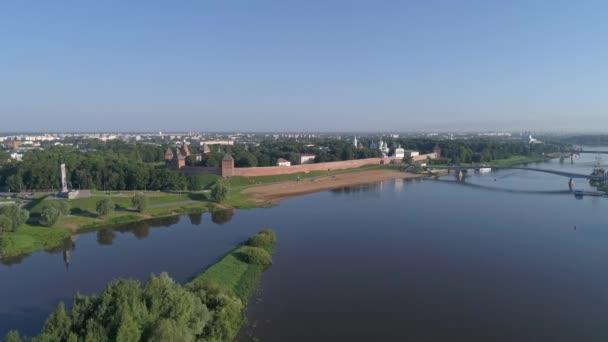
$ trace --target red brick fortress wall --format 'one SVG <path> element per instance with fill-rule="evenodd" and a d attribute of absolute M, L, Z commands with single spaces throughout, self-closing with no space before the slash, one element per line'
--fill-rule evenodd
<path fill-rule="evenodd" d="M 233 168 L 233 176 L 245 176 L 247 177 L 276 175 L 289 174 L 301 172 L 316 171 L 339 170 L 357 168 L 365 165 L 382 164 L 388 164 L 394 158 L 390 157 L 385 158 L 374 158 L 355 160 L 309 164 L 295 165 L 287 167 L 261 167 L 239 168 Z"/>

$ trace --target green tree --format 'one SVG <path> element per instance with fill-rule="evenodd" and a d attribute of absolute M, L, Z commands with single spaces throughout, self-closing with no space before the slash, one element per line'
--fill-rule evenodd
<path fill-rule="evenodd" d="M 7 179 L 7 184 L 11 192 L 21 192 L 24 186 L 23 181 L 21 175 L 17 174 L 6 177 L 8 178 Z"/>
<path fill-rule="evenodd" d="M 115 208 L 115 206 L 112 200 L 111 199 L 106 197 L 96 202 L 96 212 L 97 212 L 99 216 L 105 216 L 113 212 Z"/>
<path fill-rule="evenodd" d="M 139 212 L 143 212 L 147 209 L 149 201 L 148 199 L 149 198 L 142 194 L 136 194 L 132 199 L 132 204 L 135 209 Z"/>
<path fill-rule="evenodd" d="M 9 205 L 11 206 L 0 207 L 0 216 L 5 216 L 10 220 L 10 224 L 7 231 L 16 231 L 18 227 L 19 227 L 25 223 L 29 217 L 29 212 L 25 210 L 19 208 L 15 205 Z"/>
<path fill-rule="evenodd" d="M 64 216 L 69 215 L 70 211 L 70 206 L 67 200 L 45 200 L 42 206 L 40 218 L 39 222 L 41 225 L 49 227 L 55 225 Z"/>
<path fill-rule="evenodd" d="M 0 233 L 12 231 L 12 223 L 11 219 L 6 216 L 7 215 L 0 215 Z"/>
<path fill-rule="evenodd" d="M 118 329 L 116 338 L 116 342 L 136 342 L 140 340 L 141 334 L 139 327 L 130 314 L 124 313 L 120 325 Z"/>
<path fill-rule="evenodd" d="M 51 314 L 45 323 L 43 330 L 43 335 L 49 339 L 49 340 L 64 341 L 69 337 L 70 333 L 71 322 L 69 317 L 65 310 L 64 303 L 60 302 L 57 309 Z"/>
<path fill-rule="evenodd" d="M 212 187 L 211 194 L 211 199 L 216 202 L 219 203 L 223 202 L 226 198 L 228 193 L 228 189 L 227 188 L 224 184 L 220 182 L 216 182 L 216 184 Z"/>
<path fill-rule="evenodd" d="M 19 333 L 16 331 L 12 330 L 5 336 L 4 341 L 7 342 L 22 342 L 22 340 Z"/>
<path fill-rule="evenodd" d="M 45 206 L 42 210 L 40 216 L 39 223 L 44 226 L 50 227 L 56 224 L 61 219 L 63 215 L 62 214 L 56 207 L 52 206 L 48 205 L 50 206 Z"/>

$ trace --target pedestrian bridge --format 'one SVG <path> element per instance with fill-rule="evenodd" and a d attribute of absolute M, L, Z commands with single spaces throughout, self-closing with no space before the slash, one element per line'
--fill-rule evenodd
<path fill-rule="evenodd" d="M 569 172 L 538 168 L 518 166 L 504 166 L 486 165 L 481 166 L 427 166 L 427 169 L 445 170 L 452 171 L 459 171 L 477 170 L 481 168 L 490 168 L 494 170 L 506 169 L 507 170 L 522 170 L 526 171 L 539 172 L 561 176 L 570 178 L 571 179 L 583 179 L 603 181 L 608 181 L 608 177 L 601 175 L 593 175 L 574 173 Z"/>

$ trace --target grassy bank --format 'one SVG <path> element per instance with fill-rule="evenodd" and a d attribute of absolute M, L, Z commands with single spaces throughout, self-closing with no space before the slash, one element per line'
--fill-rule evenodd
<path fill-rule="evenodd" d="M 4 339 L 8 341 L 138 341 L 234 341 L 245 321 L 245 311 L 251 295 L 258 284 L 262 273 L 272 263 L 271 254 L 276 242 L 275 233 L 269 230 L 262 230 L 242 245 L 231 251 L 218 262 L 183 286 L 174 282 L 165 272 L 158 276 L 152 275 L 144 285 L 136 280 L 117 279 L 111 282 L 101 294 L 89 296 L 77 295 L 70 311 L 61 303 L 46 321 L 41 334 L 33 339 L 22 339 L 17 331 L 11 331 Z"/>
<path fill-rule="evenodd" d="M 70 237 L 71 233 L 69 230 L 61 228 L 44 228 L 25 225 L 18 228 L 16 232 L 6 233 L 0 234 L 0 258 L 15 256 L 32 253 L 36 251 L 52 249 L 62 245 L 66 239 Z"/>
<path fill-rule="evenodd" d="M 269 230 L 263 230 L 245 244 L 236 248 L 229 253 L 217 263 L 212 266 L 189 282 L 187 286 L 196 287 L 206 283 L 213 283 L 231 290 L 245 303 L 248 301 L 256 287 L 263 272 L 269 265 L 262 263 L 254 263 L 248 262 L 244 256 L 251 251 L 251 248 L 260 248 L 270 255 L 273 252 L 276 239 L 273 232 Z M 256 238 L 264 240 L 262 243 L 255 243 Z"/>
<path fill-rule="evenodd" d="M 145 192 L 149 204 L 145 211 L 139 212 L 132 208 L 131 197 L 140 192 L 132 191 L 109 192 L 101 191 L 93 191 L 91 197 L 79 199 L 69 200 L 70 208 L 70 215 L 64 217 L 51 227 L 42 227 L 37 224 L 37 220 L 46 201 L 69 201 L 65 199 L 51 199 L 42 197 L 32 200 L 26 207 L 32 217 L 28 225 L 18 229 L 16 232 L 0 234 L 0 257 L 16 256 L 42 250 L 52 249 L 60 246 L 70 234 L 94 231 L 113 226 L 143 221 L 148 219 L 193 213 L 201 213 L 228 208 L 237 208 L 242 209 L 266 206 L 255 202 L 251 195 L 245 194 L 242 190 L 253 186 L 314 178 L 327 176 L 327 171 L 313 171 L 286 175 L 251 177 L 233 177 L 223 181 L 228 188 L 228 195 L 225 201 L 220 204 L 211 202 L 208 198 L 208 193 L 198 192 L 189 192 L 177 193 L 153 191 Z M 96 205 L 98 201 L 109 197 L 116 206 L 116 211 L 105 216 L 99 216 L 96 212 Z M 384 165 L 369 165 L 353 169 L 331 171 L 332 175 L 383 169 L 398 169 L 400 166 Z"/>
<path fill-rule="evenodd" d="M 209 202 L 204 193 L 179 193 L 149 192 L 145 193 L 149 204 L 148 208 L 141 213 L 132 208 L 131 198 L 136 192 L 127 192 L 108 194 L 96 192 L 92 197 L 72 200 L 62 199 L 51 199 L 42 197 L 31 201 L 26 208 L 30 211 L 31 217 L 29 223 L 19 228 L 14 232 L 7 232 L 0 234 L 0 258 L 29 254 L 36 251 L 55 249 L 60 246 L 73 234 L 98 230 L 112 226 L 143 221 L 154 218 L 193 213 L 202 213 L 215 210 L 216 204 Z M 43 227 L 38 224 L 37 220 L 46 201 L 68 201 L 70 206 L 70 215 L 64 217 L 51 227 Z M 95 213 L 96 202 L 104 198 L 110 198 L 116 206 L 116 211 L 106 216 L 100 216 Z"/>

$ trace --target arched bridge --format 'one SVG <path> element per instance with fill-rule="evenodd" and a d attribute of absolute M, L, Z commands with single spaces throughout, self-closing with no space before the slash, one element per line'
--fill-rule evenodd
<path fill-rule="evenodd" d="M 427 166 L 427 169 L 433 169 L 455 171 L 459 171 L 476 170 L 481 168 L 504 169 L 523 170 L 527 171 L 540 172 L 567 177 L 571 179 L 576 179 L 574 178 L 583 179 L 604 181 L 608 181 L 608 176 L 580 174 L 568 172 L 537 168 L 526 167 L 512 166 L 503 166 L 486 165 L 482 166 Z"/>

